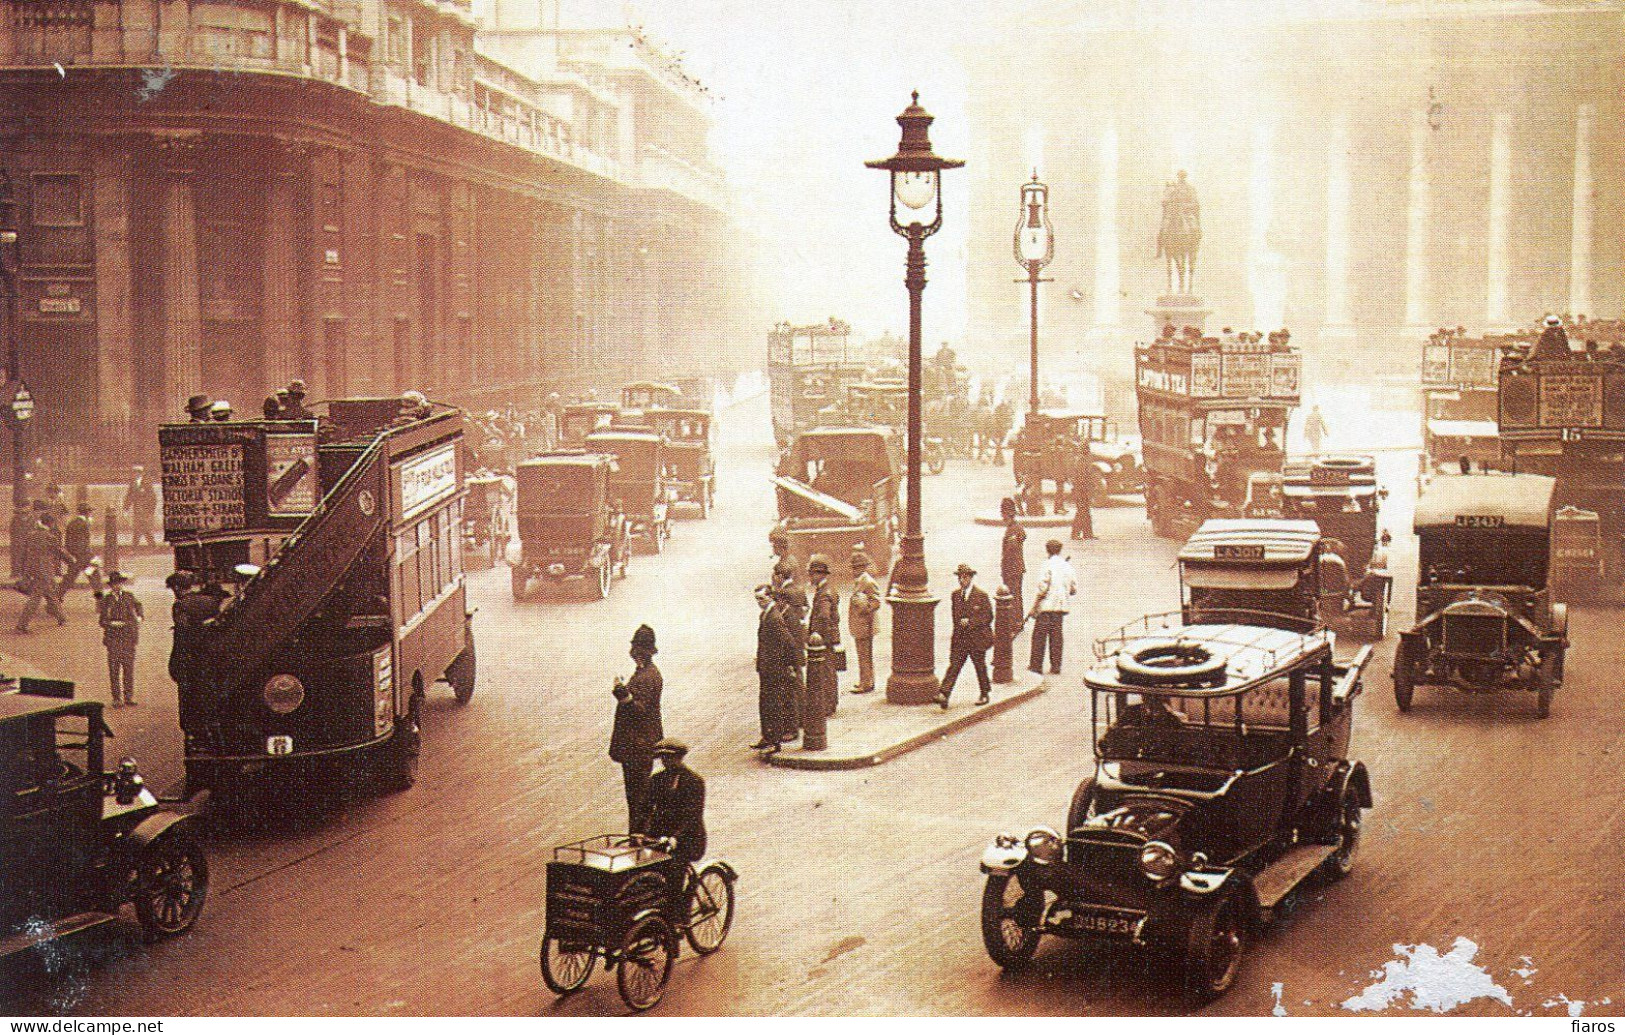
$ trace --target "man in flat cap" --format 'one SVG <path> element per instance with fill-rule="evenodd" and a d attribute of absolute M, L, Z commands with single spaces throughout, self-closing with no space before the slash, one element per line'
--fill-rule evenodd
<path fill-rule="evenodd" d="M 646 833 L 648 788 L 654 759 L 654 745 L 664 736 L 661 708 L 663 682 L 661 674 L 652 661 L 657 650 L 654 630 L 649 625 L 641 625 L 632 636 L 630 654 L 636 666 L 633 675 L 626 681 L 615 679 L 612 693 L 617 701 L 609 750 L 610 759 L 622 765 L 630 833 Z"/>
<path fill-rule="evenodd" d="M 987 668 L 987 653 L 993 643 L 993 605 L 987 593 L 974 585 L 975 570 L 962 562 L 955 571 L 960 585 L 951 599 L 953 625 L 950 643 L 950 656 L 939 694 L 934 699 L 945 710 L 962 668 L 968 658 L 977 676 L 980 694 L 976 704 L 985 706 L 990 700 L 991 685 Z"/>

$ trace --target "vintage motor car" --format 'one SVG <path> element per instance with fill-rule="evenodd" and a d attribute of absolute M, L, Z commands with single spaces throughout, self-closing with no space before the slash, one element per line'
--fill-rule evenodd
<path fill-rule="evenodd" d="M 1345 665 L 1334 659 L 1332 633 L 1307 621 L 1295 629 L 1240 623 L 1189 623 L 1177 613 L 1147 616 L 1096 644 L 1099 662 L 1084 675 L 1091 697 L 1096 760 L 1094 773 L 1077 787 L 1062 832 L 1041 825 L 1023 837 L 1002 833 L 985 852 L 980 867 L 987 876 L 981 914 L 985 948 L 1000 967 L 1016 968 L 1030 961 L 1043 935 L 1115 941 L 1139 946 L 1174 962 L 1188 996 L 1199 1003 L 1219 996 L 1235 983 L 1252 930 L 1286 904 L 1292 891 L 1318 872 L 1335 881 L 1351 872 L 1372 794 L 1365 766 L 1347 756 L 1355 707 L 1370 646 Z"/>
<path fill-rule="evenodd" d="M 1327 552 L 1340 558 L 1347 589 L 1342 595 L 1344 614 L 1338 614 L 1338 593 L 1328 593 L 1325 602 L 1332 610 L 1321 617 L 1340 628 L 1361 617 L 1369 619 L 1368 630 L 1375 639 L 1383 639 L 1392 581 L 1386 571 L 1370 571 L 1370 564 L 1377 544 L 1381 503 L 1387 492 L 1378 485 L 1375 461 L 1371 456 L 1328 455 L 1286 461 L 1281 481 L 1282 516 L 1288 519 L 1314 521 L 1323 536 Z"/>
<path fill-rule="evenodd" d="M 625 578 L 630 554 L 630 537 L 624 518 L 610 497 L 610 481 L 615 464 L 613 457 L 580 451 L 557 451 L 526 460 L 515 469 L 518 485 L 518 527 L 522 554 L 510 570 L 514 600 L 525 600 L 535 579 L 560 583 L 582 581 L 597 600 L 608 597 L 614 577 Z"/>
<path fill-rule="evenodd" d="M 714 502 L 715 486 L 715 471 L 711 434 L 712 418 L 709 410 L 668 408 L 645 411 L 641 423 L 667 438 L 666 452 L 671 486 L 675 493 L 674 503 L 690 504 L 698 509 L 698 517 L 707 518 Z"/>
<path fill-rule="evenodd" d="M 1077 453 L 1086 449 L 1101 475 L 1101 490 L 1094 502 L 1097 506 L 1106 504 L 1109 496 L 1139 493 L 1143 488 L 1143 472 L 1139 458 L 1132 444 L 1120 440 L 1112 421 L 1098 412 L 1084 411 L 1042 410 L 1025 418 L 1012 451 L 1012 469 L 1017 484 L 1025 486 L 1033 478 L 1035 491 L 1041 494 L 1044 480 L 1054 482 L 1057 489 L 1070 482 Z"/>
<path fill-rule="evenodd" d="M 621 393 L 621 409 L 623 416 L 630 411 L 635 413 L 657 408 L 672 408 L 681 407 L 684 403 L 683 389 L 676 385 L 662 382 L 648 381 L 639 381 L 623 386 Z"/>
<path fill-rule="evenodd" d="M 125 758 L 113 772 L 104 771 L 105 738 L 110 737 L 100 702 L 14 692 L 0 694 L 0 934 L 0 958 L 116 920 L 124 903 L 130 903 L 149 940 L 177 935 L 191 929 L 203 910 L 209 883 L 208 861 L 190 818 L 164 809 L 144 785 L 133 760 Z"/>
<path fill-rule="evenodd" d="M 669 509 L 676 496 L 670 463 L 669 443 L 665 436 L 651 429 L 611 426 L 591 432 L 585 439 L 587 451 L 614 457 L 616 461 L 609 474 L 609 493 L 624 515 L 629 536 L 644 540 L 653 553 L 660 553 L 671 534 Z"/>
<path fill-rule="evenodd" d="M 898 456 L 889 429 L 874 427 L 824 427 L 798 433 L 779 460 L 775 484 L 780 518 L 771 535 L 786 541 L 789 559 L 802 571 L 814 552 L 830 557 L 836 580 L 850 575 L 849 558 L 860 544 L 872 562 L 871 573 L 882 580 L 890 568 L 898 522 Z"/>
<path fill-rule="evenodd" d="M 505 558 L 512 538 L 512 516 L 515 493 L 515 480 L 508 475 L 485 474 L 468 477 L 465 482 L 466 495 L 463 506 L 463 529 L 465 562 L 469 553 L 482 553 L 487 560 L 486 567 L 492 567 Z"/>
<path fill-rule="evenodd" d="M 567 404 L 560 414 L 558 422 L 557 448 L 583 449 L 586 436 L 595 430 L 608 427 L 617 421 L 621 409 L 616 404 L 603 402 L 581 402 Z"/>
<path fill-rule="evenodd" d="M 1189 621 L 1220 619 L 1270 625 L 1282 618 L 1290 629 L 1305 621 L 1320 622 L 1353 634 L 1363 618 L 1378 640 L 1385 636 L 1389 589 L 1387 573 L 1378 573 L 1373 580 L 1351 581 L 1343 558 L 1328 549 L 1328 541 L 1312 520 L 1262 519 L 1209 519 L 1186 543 L 1179 555 L 1183 605 Z"/>
<path fill-rule="evenodd" d="M 1452 686 L 1472 692 L 1516 688 L 1537 694 L 1537 715 L 1545 718 L 1563 678 L 1568 634 L 1567 605 L 1552 602 L 1549 581 L 1552 558 L 1554 478 L 1537 475 L 1502 473 L 1438 475 L 1418 502 L 1414 521 L 1419 544 L 1416 626 L 1401 632 L 1394 659 L 1393 686 L 1399 711 L 1410 711 L 1418 686 Z"/>

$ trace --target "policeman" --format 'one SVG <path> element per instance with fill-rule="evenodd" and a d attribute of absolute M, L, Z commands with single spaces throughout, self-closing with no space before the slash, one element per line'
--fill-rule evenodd
<path fill-rule="evenodd" d="M 108 576 L 109 591 L 98 600 L 98 618 L 103 631 L 103 642 L 106 649 L 111 693 L 113 706 L 134 706 L 134 672 L 140 625 L 144 619 L 144 610 L 140 601 L 124 587 L 131 578 L 118 570 Z"/>
<path fill-rule="evenodd" d="M 661 708 L 663 679 L 652 658 L 657 651 L 655 632 L 649 625 L 641 625 L 632 636 L 630 654 L 636 666 L 633 674 L 627 681 L 616 678 L 612 693 L 617 701 L 608 756 L 622 766 L 630 833 L 646 833 L 648 792 L 654 758 L 653 749 L 664 735 Z"/>

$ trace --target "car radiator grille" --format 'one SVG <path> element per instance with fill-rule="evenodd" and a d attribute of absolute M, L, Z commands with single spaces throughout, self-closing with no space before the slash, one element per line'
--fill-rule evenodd
<path fill-rule="evenodd" d="M 1498 653 L 1503 649 L 1506 623 L 1504 618 L 1494 615 L 1448 615 L 1444 616 L 1444 644 L 1446 653 L 1471 656 L 1490 656 Z"/>

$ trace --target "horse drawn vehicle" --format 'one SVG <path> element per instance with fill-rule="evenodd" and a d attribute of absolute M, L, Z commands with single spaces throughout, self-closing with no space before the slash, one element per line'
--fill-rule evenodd
<path fill-rule="evenodd" d="M 514 479 L 508 475 L 487 474 L 469 477 L 464 484 L 467 491 L 463 511 L 463 531 L 465 560 L 470 553 L 483 553 L 487 560 L 486 567 L 492 567 L 505 558 L 513 535 Z"/>
<path fill-rule="evenodd" d="M 779 460 L 775 482 L 780 519 L 772 534 L 787 543 L 788 558 L 803 568 L 815 552 L 830 557 L 835 575 L 849 570 L 849 556 L 861 544 L 870 558 L 877 578 L 889 571 L 898 524 L 898 455 L 889 429 L 870 427 L 817 428 L 799 433 Z"/>
<path fill-rule="evenodd" d="M 633 835 L 603 835 L 557 847 L 548 865 L 546 922 L 539 953 L 541 971 L 548 988 L 561 997 L 583 988 L 600 959 L 606 970 L 615 970 L 619 995 L 630 1009 L 641 1011 L 655 1007 L 662 999 L 683 939 L 701 957 L 719 950 L 731 928 L 735 904 L 735 870 L 720 859 L 685 865 L 668 853 L 669 842 Z"/>

